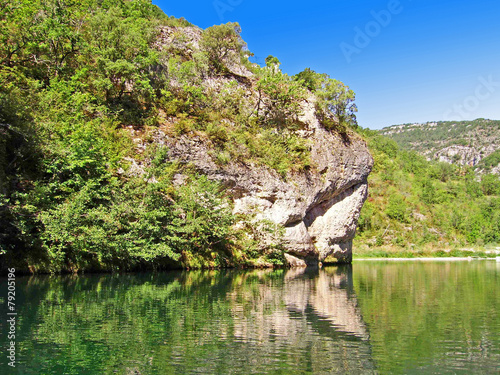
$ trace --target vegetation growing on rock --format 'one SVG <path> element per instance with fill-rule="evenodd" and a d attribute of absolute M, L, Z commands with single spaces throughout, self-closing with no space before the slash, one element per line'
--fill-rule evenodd
<path fill-rule="evenodd" d="M 500 173 L 500 154 L 498 150 L 498 145 L 500 141 L 500 121 L 480 118 L 472 121 L 446 121 L 397 125 L 392 126 L 381 129 L 380 132 L 396 141 L 403 149 L 416 151 L 431 160 L 445 161 L 449 163 L 472 166 L 478 173 Z"/>
<path fill-rule="evenodd" d="M 161 131 L 174 138 L 191 137 L 210 145 L 214 161 L 222 166 L 231 161 L 264 166 L 276 171 L 284 180 L 289 174 L 314 168 L 307 139 L 301 136 L 301 104 L 315 91 L 319 99 L 318 106 L 329 130 L 345 133 L 352 120 L 354 94 L 339 82 L 328 79 L 312 89 L 299 78 L 283 74 L 276 64 L 260 67 L 247 61 L 250 54 L 240 36 L 239 25 L 234 23 L 212 27 L 203 31 L 184 20 L 168 17 L 149 1 L 1 0 L 0 8 L 0 249 L 2 264 L 37 271 L 122 270 L 144 267 L 219 267 L 231 265 L 284 264 L 283 251 L 280 244 L 280 228 L 267 225 L 276 240 L 262 248 L 259 236 L 252 226 L 267 226 L 232 214 L 231 200 L 220 185 L 199 174 L 192 166 L 167 159 L 168 148 L 150 141 Z"/>

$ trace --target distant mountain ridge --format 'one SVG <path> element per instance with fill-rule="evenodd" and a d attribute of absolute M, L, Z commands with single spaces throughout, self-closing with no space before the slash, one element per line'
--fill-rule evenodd
<path fill-rule="evenodd" d="M 430 160 L 434 160 L 473 167 L 479 173 L 487 172 L 500 174 L 500 120 L 492 120 L 480 118 L 472 121 L 444 121 L 395 125 L 379 129 L 379 133 L 396 141 L 400 147 L 418 152 Z"/>

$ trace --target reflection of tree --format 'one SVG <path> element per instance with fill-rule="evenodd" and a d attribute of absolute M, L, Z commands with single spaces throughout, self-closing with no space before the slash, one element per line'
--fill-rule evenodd
<path fill-rule="evenodd" d="M 500 316 L 499 312 L 500 300 L 498 270 L 494 262 L 486 261 L 472 262 L 411 262 L 397 263 L 371 262 L 367 263 L 359 262 L 354 265 L 354 284 L 363 316 L 370 329 L 370 339 L 374 358 L 381 373 L 407 373 L 414 369 L 420 372 L 431 373 L 496 373 L 500 359 Z"/>
<path fill-rule="evenodd" d="M 357 309 L 352 287 L 352 277 L 349 268 L 335 268 L 327 271 L 279 270 L 173 272 L 156 274 L 70 276 L 64 277 L 35 277 L 19 279 L 18 290 L 27 298 L 20 303 L 19 346 L 20 370 L 25 374 L 52 373 L 81 373 L 90 374 L 139 372 L 143 374 L 154 373 L 235 373 L 304 372 L 343 373 L 351 368 L 371 372 L 370 351 L 366 329 Z"/>

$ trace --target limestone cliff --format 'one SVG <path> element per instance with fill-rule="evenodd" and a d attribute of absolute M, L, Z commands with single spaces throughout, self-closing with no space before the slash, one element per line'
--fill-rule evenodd
<path fill-rule="evenodd" d="M 301 113 L 298 119 L 303 126 L 295 132 L 309 142 L 312 168 L 301 172 L 291 172 L 284 178 L 271 168 L 251 162 L 231 161 L 221 166 L 213 156 L 211 142 L 205 137 L 195 134 L 171 136 L 167 129 L 161 127 L 154 133 L 152 142 L 168 146 L 170 160 L 176 160 L 183 164 L 193 165 L 197 171 L 226 186 L 234 202 L 234 212 L 252 215 L 257 220 L 268 220 L 284 228 L 282 243 L 285 248 L 288 263 L 293 266 L 303 266 L 317 263 L 332 255 L 342 262 L 350 262 L 352 258 L 352 242 L 361 208 L 367 196 L 367 178 L 374 163 L 364 141 L 352 131 L 341 134 L 324 129 L 316 115 L 315 106 L 316 98 L 311 94 L 301 105 Z M 233 78 L 250 98 L 257 96 L 252 80 L 252 73 L 242 66 L 230 67 L 232 78 L 224 77 L 205 79 L 202 84 L 215 90 L 221 89 L 224 83 Z M 186 53 L 191 54 L 198 48 L 199 31 L 186 27 L 182 38 L 173 38 L 182 31 L 163 28 L 159 49 L 167 50 L 180 40 L 185 44 L 174 48 L 185 48 Z M 138 148 L 149 147 L 146 143 L 139 141 Z M 180 174 L 176 179 L 180 184 L 184 180 Z M 171 118 L 166 120 L 175 123 L 179 119 Z"/>
<path fill-rule="evenodd" d="M 234 213 L 256 214 L 256 219 L 266 219 L 285 227 L 285 244 L 288 254 L 287 258 L 291 265 L 303 265 L 320 261 L 332 254 L 341 261 L 350 263 L 352 255 L 352 243 L 360 211 L 367 196 L 367 177 L 371 170 L 373 162 L 364 142 L 354 135 L 348 141 L 321 128 L 317 120 L 311 117 L 312 122 L 307 122 L 309 132 L 304 136 L 312 142 L 311 153 L 315 168 L 310 171 L 288 175 L 286 182 L 275 171 L 265 167 L 231 162 L 224 166 L 217 165 L 209 153 L 209 148 L 203 139 L 184 137 L 177 139 L 166 137 L 160 130 L 156 141 L 163 142 L 169 147 L 171 159 L 194 164 L 198 171 L 227 186 L 234 200 Z"/>
<path fill-rule="evenodd" d="M 100 1 L 63 7 L 63 20 L 43 4 L 20 2 L 6 8 L 12 21 L 27 16 L 25 24 L 49 30 L 54 22 L 65 27 L 54 31 L 54 43 L 63 48 L 56 53 L 48 45 L 43 33 L 23 31 L 15 23 L 7 22 L 15 49 L 3 57 L 0 73 L 0 273 L 12 270 L 29 273 L 125 272 L 139 270 L 185 268 L 265 267 L 316 264 L 332 254 L 346 263 L 351 259 L 351 242 L 367 190 L 366 181 L 373 163 L 362 137 L 355 134 L 355 94 L 348 86 L 333 78 L 307 68 L 293 76 L 281 70 L 279 58 L 268 55 L 263 66 L 253 63 L 239 25 L 233 22 L 200 29 L 185 20 L 167 16 L 147 1 Z"/>

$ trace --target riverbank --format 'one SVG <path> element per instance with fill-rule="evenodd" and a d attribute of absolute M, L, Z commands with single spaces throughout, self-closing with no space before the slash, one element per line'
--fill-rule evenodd
<path fill-rule="evenodd" d="M 374 249 L 365 247 L 356 248 L 353 254 L 353 260 L 370 259 L 444 259 L 458 259 L 491 258 L 495 258 L 500 255 L 500 247 L 478 248 L 446 249 L 425 248 L 419 249 L 404 249 L 388 246 Z"/>

